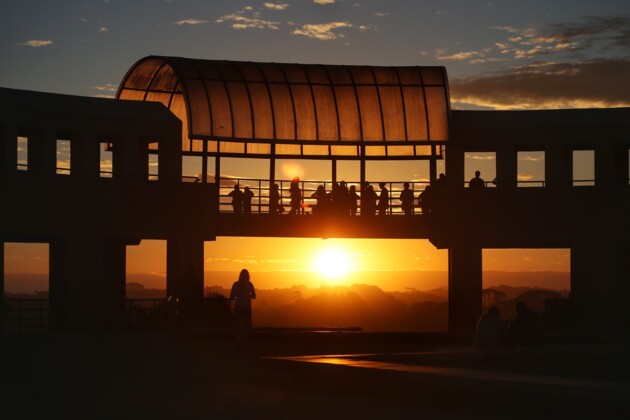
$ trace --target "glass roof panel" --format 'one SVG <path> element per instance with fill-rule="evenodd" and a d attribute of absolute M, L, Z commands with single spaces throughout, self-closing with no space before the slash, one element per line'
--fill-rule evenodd
<path fill-rule="evenodd" d="M 171 92 L 174 88 L 177 83 L 177 79 L 174 75 L 174 72 L 171 66 L 165 64 L 157 73 L 154 77 L 149 88 L 151 91 Z"/>
<path fill-rule="evenodd" d="M 271 104 L 268 90 L 266 84 L 258 83 L 247 83 L 251 95 L 254 112 L 254 126 L 255 130 L 254 137 L 258 139 L 264 139 L 269 140 L 274 139 L 274 123 L 272 115 Z"/>
<path fill-rule="evenodd" d="M 338 131 L 336 108 L 335 102 L 332 89 L 330 86 L 325 86 L 317 85 L 313 87 L 313 91 L 316 105 L 318 126 L 319 130 L 319 140 L 339 140 Z"/>
<path fill-rule="evenodd" d="M 295 122 L 291 95 L 288 86 L 285 84 L 273 84 L 268 87 L 270 87 L 273 106 L 275 126 L 276 128 L 276 139 L 291 140 L 295 138 Z"/>
<path fill-rule="evenodd" d="M 252 116 L 249 95 L 245 84 L 237 82 L 226 82 L 227 88 L 231 102 L 232 108 L 240 111 L 234 113 L 234 137 L 239 138 L 251 138 L 254 136 L 252 124 Z"/>
<path fill-rule="evenodd" d="M 450 107 L 445 69 L 441 67 L 386 67 L 315 65 L 239 62 L 151 56 L 137 62 L 127 74 L 121 84 L 117 97 L 123 99 L 157 101 L 166 104 L 182 120 L 184 137 L 215 139 L 224 139 L 242 143 L 282 142 L 282 154 L 297 150 L 299 155 L 303 155 L 302 146 L 317 141 L 367 143 L 380 148 L 370 149 L 371 156 L 385 156 L 389 154 L 383 146 L 392 141 L 407 141 L 413 144 L 428 141 L 448 141 L 449 135 Z M 346 149 L 326 147 L 332 155 L 354 156 L 358 147 L 353 145 Z M 405 152 L 391 152 L 393 156 L 408 156 L 410 148 L 394 148 Z M 287 147 L 290 141 L 296 141 L 297 148 Z M 244 154 L 252 153 L 249 148 L 243 146 Z M 170 97 L 174 90 L 181 93 Z"/>

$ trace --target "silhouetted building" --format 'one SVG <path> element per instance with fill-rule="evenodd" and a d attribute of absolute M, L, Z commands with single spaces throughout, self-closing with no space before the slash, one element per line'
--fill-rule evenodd
<path fill-rule="evenodd" d="M 481 314 L 483 248 L 571 248 L 571 297 L 575 310 L 616 320 L 628 319 L 630 264 L 630 211 L 628 158 L 630 146 L 630 109 L 534 111 L 450 111 L 446 73 L 443 67 L 383 67 L 280 64 L 220 61 L 151 56 L 134 64 L 121 83 L 116 100 L 89 98 L 0 89 L 0 134 L 2 138 L 0 182 L 3 205 L 0 230 L 2 248 L 5 242 L 46 242 L 50 244 L 50 309 L 52 330 L 100 329 L 118 325 L 124 313 L 125 248 L 147 238 L 167 240 L 167 293 L 180 299 L 181 312 L 193 315 L 203 300 L 203 243 L 221 236 L 343 237 L 368 238 L 427 238 L 438 248 L 449 249 L 449 329 L 472 331 Z M 326 159 L 332 162 L 332 183 L 336 182 L 337 159 L 358 160 L 360 168 L 359 185 L 366 186 L 365 163 L 370 160 L 428 160 L 434 197 L 430 215 L 343 218 L 338 222 L 314 217 L 272 218 L 283 210 L 275 173 L 275 161 L 286 158 Z M 269 212 L 245 217 L 219 211 L 220 159 L 227 157 L 269 159 L 268 195 L 258 197 Z M 490 151 L 496 154 L 497 188 L 465 189 L 464 154 Z M 518 151 L 544 151 L 545 178 L 542 186 L 519 189 L 516 158 Z M 577 186 L 573 179 L 572 152 L 593 150 L 595 175 L 590 186 Z M 182 155 L 202 157 L 201 182 L 182 182 Z M 70 140 L 70 167 L 57 172 L 56 141 Z M 375 192 L 361 190 L 361 215 L 375 213 Z M 444 158 L 447 147 L 446 177 L 437 179 L 437 161 Z M 18 162 L 18 142 L 28 143 L 27 162 Z M 113 154 L 111 167 L 104 166 L 98 150 Z M 158 171 L 149 173 L 149 160 L 157 157 Z M 207 172 L 210 157 L 216 160 L 214 175 Z"/>

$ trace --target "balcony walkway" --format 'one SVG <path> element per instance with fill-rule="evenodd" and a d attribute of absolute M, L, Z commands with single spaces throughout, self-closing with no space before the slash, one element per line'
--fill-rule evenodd
<path fill-rule="evenodd" d="M 356 182 L 347 182 L 347 188 L 354 186 L 358 195 L 356 215 L 351 215 L 348 208 L 339 209 L 339 203 L 333 202 L 332 181 L 299 181 L 302 198 L 300 211 L 296 214 L 288 214 L 290 207 L 289 187 L 291 181 L 281 180 L 276 181 L 281 195 L 280 204 L 283 210 L 282 214 L 269 214 L 269 180 L 245 178 L 221 178 L 219 184 L 219 222 L 217 226 L 217 236 L 289 237 L 344 238 L 364 238 L 427 239 L 429 234 L 429 215 L 422 215 L 418 203 L 418 196 L 427 186 L 429 182 L 408 182 L 414 198 L 413 215 L 405 215 L 401 207 L 400 196 L 405 181 L 385 182 L 389 195 L 389 203 L 387 214 L 382 216 L 362 214 L 360 184 Z M 247 186 L 253 194 L 250 214 L 235 214 L 230 194 L 234 189 L 237 184 L 242 192 Z M 325 211 L 317 209 L 317 200 L 312 196 L 319 186 L 323 186 L 330 200 Z M 375 193 L 380 195 L 379 182 L 373 182 Z"/>

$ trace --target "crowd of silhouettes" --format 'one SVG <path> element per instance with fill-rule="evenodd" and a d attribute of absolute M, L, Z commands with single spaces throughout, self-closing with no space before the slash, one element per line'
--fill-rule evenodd
<path fill-rule="evenodd" d="M 363 216 L 386 215 L 391 213 L 391 197 L 386 182 L 379 182 L 380 193 L 377 193 L 369 182 L 365 182 L 359 194 L 356 185 L 348 185 L 345 181 L 333 182 L 331 191 L 326 191 L 325 185 L 319 185 L 314 193 L 309 196 L 316 200 L 316 204 L 311 206 L 303 203 L 303 198 L 299 177 L 294 177 L 291 182 L 289 189 L 290 209 L 288 215 L 296 215 L 302 213 L 305 207 L 311 207 L 314 214 L 358 215 L 359 207 Z M 427 215 L 432 213 L 446 184 L 446 177 L 442 172 L 435 181 L 424 188 L 417 197 L 417 203 L 409 182 L 405 182 L 398 198 L 403 214 L 407 216 L 414 214 L 416 206 L 420 209 L 421 214 Z M 232 198 L 232 206 L 235 214 L 251 214 L 251 207 L 254 193 L 246 186 L 242 192 L 238 183 L 228 195 Z M 282 203 L 282 191 L 277 183 L 273 183 L 269 191 L 269 213 L 275 215 L 285 214 L 285 209 Z M 476 170 L 475 177 L 468 182 L 471 188 L 485 188 L 485 182 L 480 176 L 480 172 Z"/>

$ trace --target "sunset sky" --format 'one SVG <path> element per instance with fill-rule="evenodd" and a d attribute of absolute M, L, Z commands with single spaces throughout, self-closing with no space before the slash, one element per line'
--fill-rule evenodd
<path fill-rule="evenodd" d="M 630 4 L 627 0 L 463 1 L 360 0 L 210 1 L 163 0 L 40 1 L 10 0 L 0 4 L 0 86 L 14 88 L 88 96 L 113 97 L 121 79 L 134 62 L 147 55 L 169 55 L 208 59 L 340 64 L 399 65 L 443 65 L 448 69 L 452 109 L 529 109 L 630 106 Z M 237 270 L 245 266 L 254 271 L 312 270 L 315 256 L 331 246 L 343 249 L 354 270 L 446 270 L 447 252 L 434 249 L 428 241 L 356 240 L 298 240 L 259 238 L 222 238 L 206 245 L 206 270 Z M 569 270 L 568 250 L 484 253 L 484 270 Z M 47 257 L 41 247 L 11 245 L 5 251 L 6 273 L 45 270 Z M 164 243 L 150 242 L 130 251 L 128 273 L 164 273 Z M 426 168 L 419 164 L 368 163 L 368 179 L 401 180 L 426 178 Z M 544 179 L 536 154 L 519 156 L 519 180 Z M 468 156 L 466 173 L 480 168 L 486 180 L 493 180 L 493 157 Z M 306 179 L 319 179 L 329 173 L 329 166 L 305 162 L 299 168 Z M 240 162 L 225 162 L 223 174 L 257 177 L 255 165 L 244 171 Z M 350 164 L 340 169 L 340 177 L 355 178 L 358 169 Z M 283 175 L 282 161 L 276 172 Z"/>

